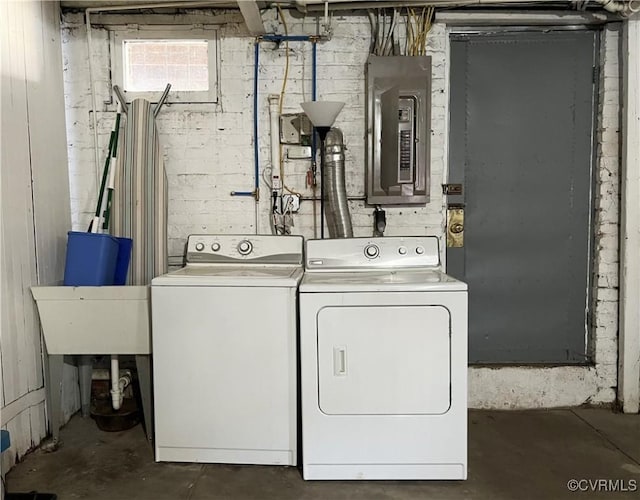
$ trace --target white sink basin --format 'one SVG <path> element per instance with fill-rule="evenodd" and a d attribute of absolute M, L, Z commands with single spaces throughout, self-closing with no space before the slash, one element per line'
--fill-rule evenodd
<path fill-rule="evenodd" d="M 103 286 L 97 287 L 44 286 L 30 288 L 37 305 L 48 354 L 147 354 L 151 353 L 150 334 L 149 286 Z"/>

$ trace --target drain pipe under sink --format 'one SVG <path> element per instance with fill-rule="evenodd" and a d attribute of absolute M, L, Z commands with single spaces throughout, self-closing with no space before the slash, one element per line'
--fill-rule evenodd
<path fill-rule="evenodd" d="M 120 376 L 119 365 L 119 360 L 117 355 L 111 355 L 111 390 L 112 406 L 115 411 L 120 410 L 123 400 L 124 390 L 131 382 L 131 375 L 127 372 Z"/>

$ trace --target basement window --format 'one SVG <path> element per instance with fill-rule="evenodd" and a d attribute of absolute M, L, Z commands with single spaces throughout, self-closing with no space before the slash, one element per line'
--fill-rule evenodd
<path fill-rule="evenodd" d="M 172 84 L 167 102 L 176 102 L 213 103 L 218 102 L 218 75 L 217 39 L 215 30 L 188 30 L 155 32 L 140 29 L 115 32 L 112 64 L 114 84 L 119 85 L 124 91 L 128 101 L 141 97 L 156 103 L 168 83 Z"/>

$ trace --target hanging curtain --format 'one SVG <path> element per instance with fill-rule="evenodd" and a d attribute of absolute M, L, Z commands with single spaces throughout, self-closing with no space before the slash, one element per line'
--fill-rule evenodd
<path fill-rule="evenodd" d="M 118 167 L 116 172 L 113 209 L 113 235 L 132 238 L 133 245 L 128 281 L 130 285 L 149 285 L 152 278 L 167 272 L 167 183 L 162 154 L 154 114 L 155 107 L 146 99 L 135 99 L 129 104 L 126 114 L 126 124 L 121 133 L 122 146 L 118 152 Z"/>

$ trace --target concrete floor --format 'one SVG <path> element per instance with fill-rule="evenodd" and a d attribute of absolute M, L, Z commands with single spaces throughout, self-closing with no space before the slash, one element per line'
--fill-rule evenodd
<path fill-rule="evenodd" d="M 304 482 L 297 468 L 284 467 L 153 463 L 152 448 L 146 443 L 141 425 L 125 432 L 107 433 L 99 431 L 93 421 L 76 416 L 61 431 L 63 445 L 57 452 L 49 453 L 39 450 L 29 455 L 7 475 L 8 492 L 40 491 L 58 494 L 59 499 L 159 500 L 166 499 L 320 499 L 324 500 L 357 499 L 375 500 L 380 499 L 535 499 L 590 498 L 623 499 L 640 498 L 640 416 L 615 414 L 603 409 L 495 412 L 491 411 L 471 411 L 469 422 L 469 479 L 463 482 L 421 481 Z M 621 480 L 617 485 L 630 489 L 637 484 L 635 492 L 570 492 L 566 485 L 570 479 L 596 480 L 601 479 Z"/>

